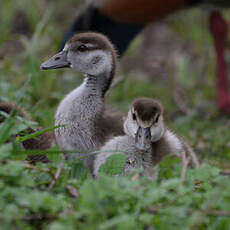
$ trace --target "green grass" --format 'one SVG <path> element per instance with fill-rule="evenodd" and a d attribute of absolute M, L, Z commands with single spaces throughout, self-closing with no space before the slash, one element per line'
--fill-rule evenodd
<path fill-rule="evenodd" d="M 191 69 L 189 60 L 185 58 L 176 61 L 175 71 L 179 84 L 183 86 L 183 92 L 181 97 L 190 111 L 188 115 L 183 114 L 173 99 L 175 87 L 173 80 L 170 76 L 166 82 L 150 76 L 147 82 L 140 81 L 140 73 L 136 73 L 130 68 L 126 67 L 122 73 L 125 77 L 124 81 L 111 91 L 106 99 L 107 103 L 122 110 L 127 111 L 132 100 L 137 97 L 144 96 L 156 98 L 161 101 L 165 108 L 164 112 L 166 124 L 187 140 L 193 147 L 198 156 L 204 163 L 200 169 L 194 170 L 188 169 L 183 182 L 181 175 L 182 168 L 177 162 L 166 160 L 161 163 L 159 176 L 156 181 L 152 181 L 147 178 L 141 178 L 139 170 L 128 176 L 112 177 L 108 166 L 104 166 L 104 174 L 99 180 L 94 180 L 82 166 L 80 162 L 65 162 L 60 176 L 52 189 L 48 189 L 61 161 L 60 150 L 56 147 L 46 152 L 51 162 L 44 165 L 29 166 L 22 161 L 30 153 L 22 150 L 18 139 L 11 138 L 29 126 L 35 126 L 39 125 L 51 129 L 54 125 L 54 115 L 58 104 L 65 94 L 81 83 L 83 76 L 71 70 L 40 71 L 39 67 L 42 62 L 56 52 L 62 36 L 66 28 L 74 17 L 76 8 L 83 1 L 55 1 L 39 0 L 8 1 L 2 0 L 0 10 L 0 29 L 1 33 L 0 42 L 0 101 L 13 101 L 25 108 L 36 123 L 15 117 L 8 116 L 5 122 L 0 125 L 0 217 L 1 229 L 43 229 L 47 230 L 72 229 L 205 229 L 228 229 L 230 224 L 230 185 L 228 176 L 219 175 L 220 170 L 230 168 L 230 125 L 229 116 L 224 116 L 218 113 L 215 103 L 215 59 L 211 39 L 206 26 L 205 15 L 199 9 L 184 13 L 170 19 L 170 25 L 175 33 L 182 39 L 188 41 L 193 48 L 200 65 L 196 65 L 197 69 Z M 18 10 L 23 10 L 27 17 L 31 32 L 30 37 L 12 33 L 12 21 Z M 138 48 L 141 42 L 141 37 L 137 38 L 125 55 L 125 59 L 139 57 Z M 201 70 L 205 63 L 205 71 Z M 200 185 L 195 186 L 196 182 Z"/>

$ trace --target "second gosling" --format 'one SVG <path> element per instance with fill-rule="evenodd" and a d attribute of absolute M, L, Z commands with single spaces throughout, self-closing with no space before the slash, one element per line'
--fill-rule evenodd
<path fill-rule="evenodd" d="M 108 157 L 119 152 L 127 155 L 126 165 L 125 163 L 124 174 L 129 173 L 131 168 L 136 168 L 141 165 L 146 172 L 154 168 L 162 159 L 165 155 L 172 155 L 181 158 L 183 163 L 189 156 L 190 160 L 189 166 L 197 168 L 199 164 L 197 157 L 190 146 L 180 137 L 166 127 L 163 120 L 163 106 L 157 101 L 150 98 L 138 98 L 132 102 L 131 106 L 124 124 L 124 130 L 127 135 L 116 137 L 107 142 L 101 149 L 94 162 L 94 173 L 97 177 L 101 165 L 105 163 Z"/>

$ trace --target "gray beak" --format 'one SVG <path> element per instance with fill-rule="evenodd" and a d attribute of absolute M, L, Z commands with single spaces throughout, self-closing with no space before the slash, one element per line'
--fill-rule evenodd
<path fill-rule="evenodd" d="M 147 128 L 139 127 L 137 132 L 135 138 L 136 147 L 138 150 L 145 151 L 149 150 L 151 147 L 151 135 L 150 128 Z"/>
<path fill-rule="evenodd" d="M 44 70 L 53 69 L 61 68 L 70 67 L 70 63 L 67 60 L 67 51 L 62 51 L 58 53 L 46 61 L 41 64 L 40 69 Z"/>

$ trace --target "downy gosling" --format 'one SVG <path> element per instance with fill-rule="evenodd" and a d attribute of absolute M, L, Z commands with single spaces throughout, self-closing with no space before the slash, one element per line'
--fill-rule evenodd
<path fill-rule="evenodd" d="M 63 50 L 48 60 L 41 64 L 41 69 L 47 70 L 68 67 L 85 74 L 85 78 L 82 84 L 67 95 L 60 103 L 56 112 L 55 119 L 55 126 L 63 125 L 65 126 L 55 129 L 55 134 L 58 145 L 64 150 L 76 150 L 75 156 L 82 156 L 82 153 L 88 153 L 97 150 L 107 141 L 113 137 L 123 134 L 123 118 L 122 120 L 123 115 L 116 110 L 105 107 L 104 101 L 105 95 L 110 87 L 115 72 L 117 59 L 115 49 L 109 40 L 104 35 L 97 33 L 90 32 L 86 33 L 80 33 L 72 37 L 66 44 Z M 92 155 L 84 158 L 83 161 L 85 165 L 92 169 L 92 166 L 94 157 Z"/>
<path fill-rule="evenodd" d="M 162 159 L 165 155 L 172 155 L 181 158 L 183 163 L 190 156 L 190 167 L 199 167 L 199 163 L 195 154 L 191 148 L 183 139 L 179 137 L 165 126 L 163 119 L 163 106 L 157 101 L 150 98 L 138 98 L 132 102 L 131 106 L 126 119 L 124 122 L 124 130 L 126 135 L 116 137 L 107 142 L 101 149 L 99 154 L 96 157 L 94 163 L 94 175 L 98 175 L 100 166 L 105 163 L 107 158 L 114 154 L 121 153 L 125 153 L 127 156 L 127 160 L 124 169 L 124 174 L 129 173 L 132 168 L 142 167 L 146 173 L 146 175 L 150 175 L 154 172 L 154 168 Z"/>
<path fill-rule="evenodd" d="M 51 132 L 47 132 L 40 135 L 35 138 L 33 138 L 26 140 L 21 143 L 21 147 L 24 149 L 37 150 L 45 150 L 50 148 L 56 145 L 55 136 L 54 138 L 54 133 L 50 131 Z M 0 111 L 5 113 L 9 115 L 15 116 L 16 115 L 22 118 L 29 120 L 31 120 L 31 119 L 27 112 L 18 106 L 15 105 L 15 103 L 4 102 L 0 102 Z M 36 164 L 37 162 L 41 162 L 45 163 L 49 161 L 45 154 L 33 154 L 28 156 L 26 160 L 30 163 L 32 164 Z M 25 130 L 24 130 L 27 134 L 31 134 L 37 131 L 39 131 L 43 129 L 42 127 L 38 126 L 36 129 L 29 127 Z M 4 122 L 5 121 L 5 117 L 4 116 L 0 114 L 0 124 Z"/>

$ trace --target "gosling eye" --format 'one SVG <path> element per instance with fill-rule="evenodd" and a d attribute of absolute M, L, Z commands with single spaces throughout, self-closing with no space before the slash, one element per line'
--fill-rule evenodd
<path fill-rule="evenodd" d="M 83 52 L 87 50 L 87 46 L 82 44 L 83 45 L 78 46 L 77 50 L 81 52 Z"/>
<path fill-rule="evenodd" d="M 134 112 L 132 115 L 132 119 L 135 120 L 136 120 L 136 114 Z"/>
<path fill-rule="evenodd" d="M 159 115 L 158 114 L 155 120 L 155 123 L 157 123 L 159 119 Z"/>

